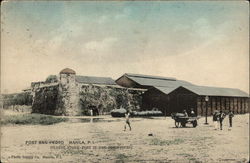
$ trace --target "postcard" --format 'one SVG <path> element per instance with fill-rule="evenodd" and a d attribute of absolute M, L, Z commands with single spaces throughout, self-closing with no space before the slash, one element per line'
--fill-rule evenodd
<path fill-rule="evenodd" d="M 242 1 L 13 1 L 1 2 L 1 135 L 1 162 L 6 163 L 48 163 L 111 162 L 142 163 L 161 162 L 185 163 L 190 162 L 224 162 L 249 162 L 249 3 Z"/>

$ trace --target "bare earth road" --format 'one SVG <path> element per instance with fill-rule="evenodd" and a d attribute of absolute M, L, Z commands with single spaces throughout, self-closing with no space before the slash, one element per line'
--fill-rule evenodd
<path fill-rule="evenodd" d="M 249 162 L 249 114 L 244 115 L 235 115 L 234 122 L 232 130 L 228 130 L 228 117 L 224 120 L 224 130 L 214 130 L 212 124 L 211 117 L 209 117 L 209 125 L 204 125 L 204 118 L 200 119 L 196 128 L 189 127 L 185 128 L 175 128 L 173 120 L 169 117 L 164 117 L 152 119 L 136 118 L 131 118 L 132 131 L 123 131 L 124 118 L 109 122 L 101 122 L 85 123 L 75 120 L 58 124 L 45 126 L 39 125 L 15 125 L 3 126 L 1 129 L 1 158 L 2 162 L 74 162 L 166 162 L 236 162 Z M 154 136 L 148 136 L 151 132 Z M 109 116 L 103 118 L 111 119 Z"/>

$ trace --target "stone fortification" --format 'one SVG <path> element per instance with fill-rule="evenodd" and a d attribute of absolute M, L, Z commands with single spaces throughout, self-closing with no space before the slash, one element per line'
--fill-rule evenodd
<path fill-rule="evenodd" d="M 74 70 L 66 68 L 60 72 L 59 76 L 57 76 L 55 80 L 50 79 L 51 83 L 45 82 L 40 82 L 32 83 L 32 93 L 33 97 L 32 110 L 34 113 L 38 113 L 56 115 L 74 116 L 77 115 L 90 115 L 93 110 L 97 111 L 97 114 L 108 114 L 112 109 L 116 109 L 121 107 L 132 110 L 139 110 L 141 105 L 141 93 L 144 91 L 135 89 L 125 88 L 121 87 L 117 85 L 111 85 L 84 83 L 80 83 L 76 81 L 76 74 Z"/>
<path fill-rule="evenodd" d="M 80 102 L 81 110 L 83 114 L 89 114 L 90 109 L 94 108 L 98 110 L 100 115 L 101 114 L 105 114 L 109 113 L 113 109 L 124 108 L 132 110 L 139 110 L 141 105 L 141 91 L 124 88 L 116 86 L 112 86 L 92 85 L 81 85 L 79 91 L 80 89 Z"/>
<path fill-rule="evenodd" d="M 45 114 L 54 115 L 58 104 L 58 89 L 59 87 L 57 83 L 55 84 L 54 84 L 43 86 L 36 87 L 32 90 L 33 98 L 32 109 L 32 113 L 38 113 Z"/>
<path fill-rule="evenodd" d="M 79 105 L 79 89 L 78 89 L 75 77 L 75 73 L 71 72 L 65 72 L 61 71 L 60 76 L 59 84 L 58 97 L 58 106 L 56 112 L 57 115 L 81 115 L 81 113 Z"/>

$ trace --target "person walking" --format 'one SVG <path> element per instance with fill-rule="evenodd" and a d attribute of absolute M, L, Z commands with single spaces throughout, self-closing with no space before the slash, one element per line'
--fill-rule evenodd
<path fill-rule="evenodd" d="M 91 107 L 90 112 L 90 116 L 93 116 L 93 109 Z"/>
<path fill-rule="evenodd" d="M 224 114 L 221 110 L 219 116 L 220 126 L 220 130 L 222 130 L 223 122 L 224 119 L 226 115 L 225 116 L 225 112 Z"/>
<path fill-rule="evenodd" d="M 213 119 L 215 130 L 219 129 L 218 128 L 218 123 L 219 119 L 218 112 L 216 109 L 213 114 Z"/>
<path fill-rule="evenodd" d="M 234 116 L 234 114 L 231 110 L 228 115 L 229 117 L 229 126 L 232 127 L 232 120 Z"/>
<path fill-rule="evenodd" d="M 125 114 L 125 120 L 124 131 L 126 131 L 126 126 L 128 125 L 130 129 L 131 132 L 131 127 L 129 117 L 130 119 L 130 113 L 128 110 Z"/>

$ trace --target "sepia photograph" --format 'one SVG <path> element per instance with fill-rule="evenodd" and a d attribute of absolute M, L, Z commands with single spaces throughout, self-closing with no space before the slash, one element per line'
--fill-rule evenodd
<path fill-rule="evenodd" d="M 249 137 L 249 113 L 250 109 L 249 90 L 249 2 L 243 1 L 125 1 L 89 1 L 53 0 L 27 1 L 7 0 L 1 2 L 1 38 L 0 129 L 0 162 L 7 163 L 140 163 L 248 163 L 250 150 Z"/>

